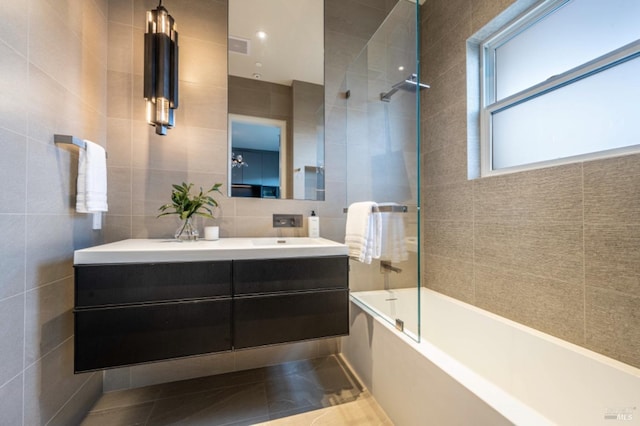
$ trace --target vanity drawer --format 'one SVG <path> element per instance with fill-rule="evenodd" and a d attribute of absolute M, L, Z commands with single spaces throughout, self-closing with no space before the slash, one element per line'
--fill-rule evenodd
<path fill-rule="evenodd" d="M 333 336 L 345 335 L 349 334 L 349 290 L 328 290 L 313 292 L 278 295 L 234 297 L 234 345 L 235 349 Z"/>
<path fill-rule="evenodd" d="M 329 257 L 299 258 L 269 259 L 243 260 L 235 260 L 233 266 L 233 275 L 234 295 L 263 294 L 296 291 L 331 289 L 348 289 L 348 256 L 331 256 Z"/>
<path fill-rule="evenodd" d="M 232 303 L 230 298 L 225 300 L 207 300 L 105 308 L 75 310 L 75 372 L 81 372 L 207 353 L 231 350 L 231 315 Z"/>
<path fill-rule="evenodd" d="M 176 300 L 182 300 L 231 295 L 231 261 L 208 262 L 156 263 L 132 264 L 75 265 L 75 287 L 76 307 L 89 307 Z"/>

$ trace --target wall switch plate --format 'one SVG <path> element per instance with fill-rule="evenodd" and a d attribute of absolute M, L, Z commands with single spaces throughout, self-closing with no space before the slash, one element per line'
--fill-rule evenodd
<path fill-rule="evenodd" d="M 302 227 L 302 214 L 273 214 L 273 228 L 290 227 Z"/>

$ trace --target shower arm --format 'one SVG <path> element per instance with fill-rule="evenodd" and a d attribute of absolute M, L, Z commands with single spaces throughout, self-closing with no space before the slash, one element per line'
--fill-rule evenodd
<path fill-rule="evenodd" d="M 419 85 L 420 90 L 430 88 L 430 86 L 424 83 L 418 83 L 417 74 L 411 74 L 408 78 L 403 81 L 397 83 L 393 85 L 391 90 L 385 93 L 384 92 L 380 94 L 380 100 L 384 102 L 390 102 L 391 96 L 401 89 L 409 91 L 414 91 L 415 87 Z"/>

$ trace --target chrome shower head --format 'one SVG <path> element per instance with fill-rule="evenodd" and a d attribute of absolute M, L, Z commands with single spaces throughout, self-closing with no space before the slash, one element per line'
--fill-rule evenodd
<path fill-rule="evenodd" d="M 412 73 L 408 78 L 400 82 L 393 85 L 391 90 L 385 93 L 380 93 L 380 100 L 384 102 L 390 102 L 391 96 L 397 92 L 398 90 L 415 91 L 416 86 L 418 86 L 417 75 Z M 428 85 L 423 83 L 419 83 L 420 90 L 422 90 L 431 87 Z"/>

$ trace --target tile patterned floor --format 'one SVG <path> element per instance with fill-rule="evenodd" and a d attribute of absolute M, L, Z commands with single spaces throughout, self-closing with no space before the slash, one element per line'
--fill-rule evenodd
<path fill-rule="evenodd" d="M 81 426 L 180 425 L 234 426 L 239 425 L 285 426 L 328 425 L 334 426 L 363 425 L 393 426 L 393 424 L 371 396 L 357 381 L 337 356 L 285 363 L 281 365 L 188 380 L 108 393 L 100 398 L 84 420 Z"/>

